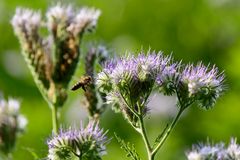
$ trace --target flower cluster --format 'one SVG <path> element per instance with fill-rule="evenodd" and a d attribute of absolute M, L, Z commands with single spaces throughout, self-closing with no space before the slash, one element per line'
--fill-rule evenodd
<path fill-rule="evenodd" d="M 59 4 L 50 8 L 49 8 L 46 14 L 46 22 L 41 17 L 41 13 L 38 11 L 33 11 L 29 9 L 17 8 L 16 12 L 11 21 L 13 27 L 16 35 L 18 37 L 21 44 L 23 54 L 33 75 L 35 81 L 43 94 L 53 105 L 62 106 L 67 97 L 66 90 L 79 60 L 80 52 L 79 47 L 84 32 L 92 30 L 96 26 L 100 11 L 92 8 L 83 8 L 77 11 L 70 5 L 66 6 Z M 47 36 L 40 33 L 40 29 L 45 27 L 49 32 Z"/>
<path fill-rule="evenodd" d="M 168 63 L 170 59 L 169 57 L 164 57 L 161 52 L 149 54 L 146 57 L 143 53 L 136 57 L 132 56 L 128 56 L 115 61 L 111 61 L 107 62 L 103 71 L 99 73 L 96 82 L 98 86 L 100 91 L 107 93 L 107 103 L 115 103 L 115 110 L 121 110 L 128 119 L 136 126 L 136 115 L 145 115 L 148 110 L 146 106 L 148 101 L 148 98 L 152 91 L 157 77 L 164 69 Z"/>
<path fill-rule="evenodd" d="M 232 138 L 230 143 L 226 148 L 224 144 L 225 143 L 219 143 L 214 145 L 208 144 L 210 143 L 205 144 L 201 144 L 193 146 L 192 150 L 187 152 L 186 155 L 188 159 L 189 160 L 239 160 L 240 158 L 240 144 L 239 146 L 236 142 L 236 139 Z"/>
<path fill-rule="evenodd" d="M 213 68 L 207 67 L 200 63 L 195 66 L 193 64 L 184 66 L 179 62 L 174 63 L 171 56 L 165 56 L 160 52 L 149 52 L 146 54 L 142 53 L 137 56 L 129 56 L 121 58 L 118 60 L 114 60 L 108 61 L 102 71 L 98 74 L 96 82 L 100 91 L 107 94 L 107 103 L 111 103 L 116 104 L 115 109 L 123 111 L 126 116 L 132 122 L 134 121 L 134 117 L 136 114 L 145 115 L 148 110 L 146 106 L 148 101 L 149 96 L 154 89 L 158 89 L 162 94 L 169 95 L 176 94 L 178 98 L 178 102 L 179 106 L 185 108 L 194 102 L 198 103 L 200 107 L 207 109 L 215 104 L 216 100 L 224 90 L 224 75 L 218 73 L 218 69 L 214 66 Z"/>
<path fill-rule="evenodd" d="M 181 107 L 188 107 L 191 103 L 197 102 L 198 106 L 203 107 L 201 108 L 207 109 L 213 106 L 216 102 L 217 98 L 222 94 L 225 89 L 224 82 L 224 78 L 225 78 L 223 73 L 219 73 L 217 67 L 213 66 L 212 68 L 209 66 L 205 66 L 201 63 L 199 63 L 195 66 L 196 65 L 191 64 L 184 66 L 179 65 L 182 63 L 174 63 L 167 66 L 159 76 L 156 81 L 160 86 L 160 91 L 167 95 L 172 95 L 173 93 L 177 94 L 178 98 L 178 102 Z"/>
<path fill-rule="evenodd" d="M 19 113 L 20 105 L 19 101 L 18 101 L 14 99 L 10 99 L 7 101 L 0 99 L 0 151 L 6 154 L 8 154 L 14 148 L 17 136 L 23 132 L 24 131 L 27 124 L 27 120 L 24 116 Z"/>
<path fill-rule="evenodd" d="M 50 139 L 49 139 L 47 143 L 49 148 L 49 152 L 48 157 L 50 160 L 69 159 L 74 159 L 74 157 L 79 157 L 77 158 L 85 160 L 90 159 L 101 159 L 102 155 L 106 154 L 106 148 L 105 146 L 108 141 L 106 136 L 106 132 L 99 128 L 98 123 L 92 121 L 84 128 L 82 124 L 81 125 L 80 129 L 75 129 L 71 128 L 65 131 L 60 129 L 60 133 L 57 135 L 52 135 L 54 136 Z"/>

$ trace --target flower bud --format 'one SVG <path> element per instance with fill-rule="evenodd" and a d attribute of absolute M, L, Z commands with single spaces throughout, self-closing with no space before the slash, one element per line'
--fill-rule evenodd
<path fill-rule="evenodd" d="M 0 101 L 0 152 L 2 152 L 7 155 L 9 153 L 12 151 L 15 145 L 18 135 L 24 131 L 27 123 L 27 119 L 22 115 L 19 113 L 20 105 L 19 101 L 18 101 L 14 99 L 10 99 L 7 101 L 6 101 L 2 99 Z"/>

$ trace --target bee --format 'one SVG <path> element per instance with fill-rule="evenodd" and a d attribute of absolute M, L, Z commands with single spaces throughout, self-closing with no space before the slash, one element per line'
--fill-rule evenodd
<path fill-rule="evenodd" d="M 91 76 L 83 76 L 85 77 L 81 77 L 79 81 L 75 84 L 73 86 L 71 89 L 73 91 L 78 90 L 76 89 L 82 88 L 85 92 L 86 90 L 86 88 L 84 88 L 92 82 L 92 80 Z"/>

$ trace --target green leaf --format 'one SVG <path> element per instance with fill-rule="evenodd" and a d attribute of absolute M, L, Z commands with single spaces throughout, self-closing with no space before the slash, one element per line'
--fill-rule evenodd
<path fill-rule="evenodd" d="M 116 133 L 114 133 L 117 140 L 121 147 L 127 154 L 126 156 L 129 158 L 131 158 L 133 160 L 141 160 L 141 159 L 136 151 L 136 150 L 133 144 L 131 145 L 129 142 L 127 143 L 119 137 L 118 137 Z"/>

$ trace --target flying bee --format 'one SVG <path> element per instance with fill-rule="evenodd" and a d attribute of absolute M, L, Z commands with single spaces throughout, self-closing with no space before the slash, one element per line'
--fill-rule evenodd
<path fill-rule="evenodd" d="M 84 88 L 92 82 L 92 80 L 91 76 L 83 76 L 85 77 L 81 77 L 79 81 L 74 85 L 73 86 L 71 89 L 73 91 L 78 90 L 76 89 L 82 88 L 85 92 L 86 90 L 86 88 Z"/>

